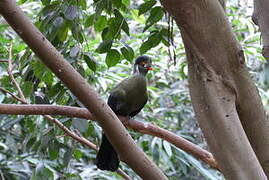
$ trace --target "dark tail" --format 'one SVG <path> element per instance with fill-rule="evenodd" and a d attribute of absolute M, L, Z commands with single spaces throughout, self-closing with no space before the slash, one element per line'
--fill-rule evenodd
<path fill-rule="evenodd" d="M 120 160 L 119 162 L 118 156 L 116 152 L 111 144 L 105 135 L 103 133 L 101 145 L 99 150 L 97 154 L 96 160 L 96 164 L 98 168 L 102 170 L 115 171 L 118 169 Z"/>

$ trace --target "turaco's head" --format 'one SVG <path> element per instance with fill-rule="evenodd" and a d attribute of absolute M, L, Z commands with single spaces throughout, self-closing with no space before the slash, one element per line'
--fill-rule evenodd
<path fill-rule="evenodd" d="M 151 61 L 150 57 L 143 55 L 144 56 L 140 56 L 135 60 L 134 69 L 134 73 L 138 73 L 143 75 L 145 76 L 149 70 L 153 70 L 152 66 L 151 68 L 152 63 L 152 59 Z"/>

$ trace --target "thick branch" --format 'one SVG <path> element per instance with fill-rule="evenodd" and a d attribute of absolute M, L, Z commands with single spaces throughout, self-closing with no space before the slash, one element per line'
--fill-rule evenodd
<path fill-rule="evenodd" d="M 9 24 L 28 45 L 42 61 L 47 66 L 52 70 L 55 74 L 85 106 L 88 110 L 92 112 L 94 116 L 98 121 L 108 138 L 122 158 L 142 179 L 149 180 L 153 179 L 166 180 L 167 178 L 157 166 L 150 160 L 147 157 L 142 150 L 138 148 L 122 124 L 114 113 L 95 91 L 92 87 L 90 87 L 86 80 L 82 78 L 80 74 L 74 70 L 74 69 L 40 32 L 30 21 L 16 4 L 14 0 L 0 0 L 0 12 Z"/>
<path fill-rule="evenodd" d="M 259 159 L 261 163 L 269 160 L 268 145 L 269 129 L 264 114 L 264 110 L 261 105 L 261 101 L 247 71 L 245 64 L 243 52 L 233 33 L 228 21 L 220 4 L 215 0 L 200 1 L 190 0 L 186 1 L 182 0 L 161 0 L 162 5 L 174 18 L 180 29 L 187 54 L 190 92 L 192 101 L 196 116 L 210 148 L 220 167 L 224 175 L 228 179 L 242 179 L 246 180 L 259 179 L 267 179 L 256 156 L 263 154 Z M 242 124 L 245 125 L 243 130 Z M 267 125 L 262 127 L 263 124 Z M 255 150 L 255 154 L 252 148 Z"/>
<path fill-rule="evenodd" d="M 119 116 L 119 118 L 123 123 L 127 127 L 139 132 L 146 134 L 152 135 L 163 139 L 169 142 L 179 148 L 191 154 L 195 157 L 203 161 L 212 167 L 212 168 L 219 169 L 217 164 L 212 154 L 203 149 L 196 145 L 173 133 L 150 123 L 145 123 L 138 121 L 134 120 L 130 120 L 125 117 Z M 0 104 L 0 114 L 26 115 L 62 115 L 70 117 L 75 117 L 87 119 L 93 119 L 92 114 L 84 108 L 72 107 L 68 106 L 48 105 L 20 105 Z"/>
<path fill-rule="evenodd" d="M 267 0 L 254 0 L 254 9 L 252 17 L 253 22 L 260 27 L 261 34 L 263 46 L 262 53 L 268 63 L 269 61 L 269 15 L 268 11 L 269 7 L 269 1 Z"/>

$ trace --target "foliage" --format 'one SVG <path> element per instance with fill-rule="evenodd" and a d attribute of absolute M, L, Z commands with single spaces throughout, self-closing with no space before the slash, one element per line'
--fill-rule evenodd
<path fill-rule="evenodd" d="M 179 31 L 164 10 L 156 0 L 135 1 L 125 0 L 96 0 L 92 1 L 80 0 L 63 1 L 59 0 L 42 0 L 38 2 L 30 0 L 18 0 L 19 4 L 42 32 L 82 76 L 106 99 L 109 91 L 116 83 L 130 75 L 133 59 L 141 54 L 147 54 L 152 57 L 154 65 L 154 71 L 148 75 L 150 101 L 136 119 L 153 122 L 206 148 L 201 132 L 195 121 L 187 88 L 187 67 L 184 50 Z M 55 125 L 50 123 L 40 116 L 14 116 L 0 115 L 0 173 L 7 179 L 95 179 L 120 179 L 116 173 L 105 172 L 97 170 L 94 164 L 95 151 L 84 147 L 67 136 Z M 0 46 L 0 59 L 7 59 L 9 46 L 13 44 L 12 55 L 14 65 L 13 74 L 23 90 L 26 97 L 31 103 L 35 103 L 35 92 L 43 92 L 51 104 L 81 106 L 81 104 L 70 92 L 37 58 L 32 52 L 5 22 L 1 19 L 0 27 Z M 137 143 L 171 179 L 222 179 L 219 174 L 185 152 L 158 138 L 131 132 Z M 238 39 L 242 45 L 253 71 L 253 77 L 257 79 L 266 105 L 269 103 L 266 89 L 268 85 L 268 67 L 263 68 L 263 59 L 261 55 L 260 36 L 244 6 L 238 6 L 232 1 L 228 2 L 227 13 Z M 74 118 L 60 117 L 56 117 L 69 128 L 76 129 L 85 137 L 98 145 L 101 135 L 101 129 L 96 123 Z M 8 63 L 0 63 L 0 87 L 17 94 L 17 90 L 11 83 L 6 71 Z M 0 93 L 0 103 L 19 103 L 7 94 Z M 121 168 L 134 179 L 139 179 L 132 170 L 122 163 Z M 174 66 L 173 51 L 176 55 L 176 64 Z"/>

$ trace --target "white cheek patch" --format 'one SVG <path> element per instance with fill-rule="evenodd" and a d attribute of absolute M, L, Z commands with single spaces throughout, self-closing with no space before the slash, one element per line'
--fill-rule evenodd
<path fill-rule="evenodd" d="M 139 69 L 139 65 L 137 65 L 136 68 L 136 72 L 140 72 Z"/>

